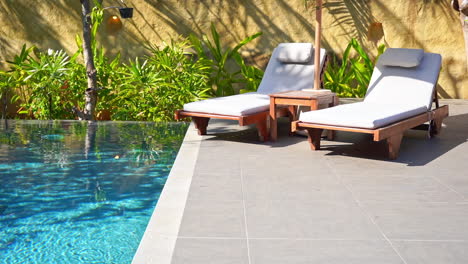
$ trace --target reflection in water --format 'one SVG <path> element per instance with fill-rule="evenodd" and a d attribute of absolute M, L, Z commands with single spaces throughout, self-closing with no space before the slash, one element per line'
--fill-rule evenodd
<path fill-rule="evenodd" d="M 103 154 L 101 145 L 117 144 L 114 149 L 118 149 L 115 158 L 128 157 L 135 167 L 139 164 L 154 164 L 165 158 L 163 149 L 171 146 L 183 138 L 187 125 L 182 123 L 166 123 L 162 124 L 146 123 L 100 122 L 70 121 L 66 122 L 52 121 L 27 121 L 15 122 L 10 120 L 8 124 L 1 122 L 0 127 L 0 143 L 2 147 L 10 149 L 14 147 L 28 148 L 37 155 L 43 155 L 43 162 L 63 166 L 61 167 L 72 166 L 69 156 L 76 154 L 69 151 L 83 149 L 85 159 L 101 159 Z M 3 152 L 1 158 L 8 154 Z M 96 137 L 98 142 L 96 146 Z"/>
<path fill-rule="evenodd" d="M 169 124 L 114 122 L 89 123 L 82 121 L 10 121 L 6 124 L 0 123 L 0 258 L 8 263 L 129 263 L 137 247 L 166 179 L 186 130 L 187 124 Z"/>

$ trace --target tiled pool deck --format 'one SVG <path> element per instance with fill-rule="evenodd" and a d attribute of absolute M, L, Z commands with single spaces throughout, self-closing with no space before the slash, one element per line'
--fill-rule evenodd
<path fill-rule="evenodd" d="M 445 119 L 443 132 L 439 137 L 427 140 L 423 131 L 409 131 L 403 139 L 399 158 L 395 161 L 386 161 L 383 144 L 372 142 L 369 136 L 338 131 L 336 141 L 322 141 L 323 151 L 310 151 L 305 137 L 289 137 L 284 123 L 278 142 L 262 144 L 257 141 L 255 130 L 241 127 L 227 121 L 211 121 L 207 136 L 199 137 L 191 126 L 159 202 L 133 263 L 138 264 L 304 264 L 315 263 L 338 264 L 345 263 L 368 264 L 400 263 L 415 264 L 467 264 L 468 258 L 468 100 L 442 100 L 442 104 L 450 104 L 450 116 Z"/>

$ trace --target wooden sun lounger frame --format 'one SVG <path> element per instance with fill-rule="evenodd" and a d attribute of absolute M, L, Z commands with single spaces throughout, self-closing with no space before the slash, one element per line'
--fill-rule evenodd
<path fill-rule="evenodd" d="M 175 115 L 175 119 L 178 120 L 191 117 L 194 123 L 199 135 L 207 135 L 207 128 L 210 118 L 218 119 L 233 120 L 237 120 L 240 126 L 244 126 L 248 125 L 255 124 L 259 134 L 261 141 L 269 141 L 270 135 L 268 124 L 268 119 L 270 114 L 269 110 L 264 111 L 249 115 L 241 116 L 224 115 L 209 113 L 194 112 L 181 110 L 176 110 Z M 277 110 L 277 117 L 289 116 L 291 123 L 294 117 L 294 105 L 289 107 L 285 107 Z"/>
<path fill-rule="evenodd" d="M 180 110 L 175 110 L 175 119 L 178 120 L 191 117 L 194 123 L 199 135 L 206 135 L 208 123 L 211 118 L 218 119 L 233 120 L 237 120 L 240 126 L 244 126 L 248 125 L 255 124 L 259 134 L 260 140 L 265 142 L 269 140 L 270 134 L 268 124 L 269 113 L 269 109 L 267 110 L 244 116 L 223 115 L 211 113 L 196 112 Z M 277 117 L 288 116 L 292 122 L 294 120 L 293 112 L 294 114 L 293 108 L 289 107 L 284 107 L 286 108 L 278 109 Z M 328 55 L 325 55 L 323 65 L 320 74 L 320 81 L 323 86 L 323 78 L 324 72 L 328 63 Z"/>
<path fill-rule="evenodd" d="M 435 109 L 388 125 L 377 129 L 368 129 L 349 127 L 327 125 L 297 121 L 292 122 L 292 132 L 303 129 L 308 130 L 308 140 L 312 150 L 319 150 L 320 148 L 321 134 L 323 129 L 338 131 L 356 132 L 360 133 L 373 134 L 373 140 L 376 141 L 386 140 L 387 144 L 389 159 L 397 159 L 404 131 L 414 128 L 427 122 L 429 122 L 430 136 L 439 134 L 442 127 L 442 122 L 444 118 L 448 116 L 449 109 L 447 105 L 440 106 L 437 97 L 437 92 L 435 89 L 433 96 L 433 102 L 437 105 Z"/>
<path fill-rule="evenodd" d="M 211 118 L 219 119 L 232 120 L 237 120 L 240 126 L 255 124 L 260 136 L 262 141 L 269 141 L 269 133 L 267 123 L 268 118 L 269 114 L 269 110 L 260 112 L 254 114 L 242 116 L 223 115 L 217 114 L 185 111 L 183 110 L 176 110 L 175 115 L 175 119 L 179 120 L 183 118 L 191 117 L 194 123 L 199 135 L 206 135 L 208 123 Z"/>

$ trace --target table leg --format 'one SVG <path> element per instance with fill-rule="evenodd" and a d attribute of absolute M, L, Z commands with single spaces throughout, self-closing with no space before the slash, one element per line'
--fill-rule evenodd
<path fill-rule="evenodd" d="M 270 137 L 271 141 L 276 141 L 277 139 L 277 121 L 276 110 L 275 99 L 276 98 L 272 97 L 270 99 L 270 112 L 269 110 L 270 118 Z"/>
<path fill-rule="evenodd" d="M 299 106 L 294 105 L 290 105 L 288 106 L 289 124 L 290 124 L 298 119 L 298 113 L 297 115 L 298 107 Z M 290 125 L 289 134 L 291 136 L 295 135 L 295 132 L 292 132 L 291 127 Z"/>
<path fill-rule="evenodd" d="M 310 104 L 311 111 L 318 110 L 318 105 L 319 107 L 318 102 L 318 100 L 311 100 L 311 106 Z"/>
<path fill-rule="evenodd" d="M 290 120 L 290 122 L 298 120 L 297 119 L 297 106 L 293 105 L 289 105 L 288 108 L 288 116 Z"/>

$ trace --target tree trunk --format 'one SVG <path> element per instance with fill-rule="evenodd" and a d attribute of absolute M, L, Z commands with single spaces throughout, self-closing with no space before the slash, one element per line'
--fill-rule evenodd
<path fill-rule="evenodd" d="M 97 103 L 97 90 L 98 92 L 97 83 L 97 72 L 95 67 L 94 62 L 93 54 L 91 44 L 91 19 L 89 15 L 91 11 L 89 0 L 80 0 L 82 7 L 83 38 L 83 52 L 84 60 L 86 67 L 87 80 L 88 86 L 85 92 L 85 106 L 83 111 L 75 111 L 78 116 L 81 120 L 94 120 L 96 103 Z"/>

